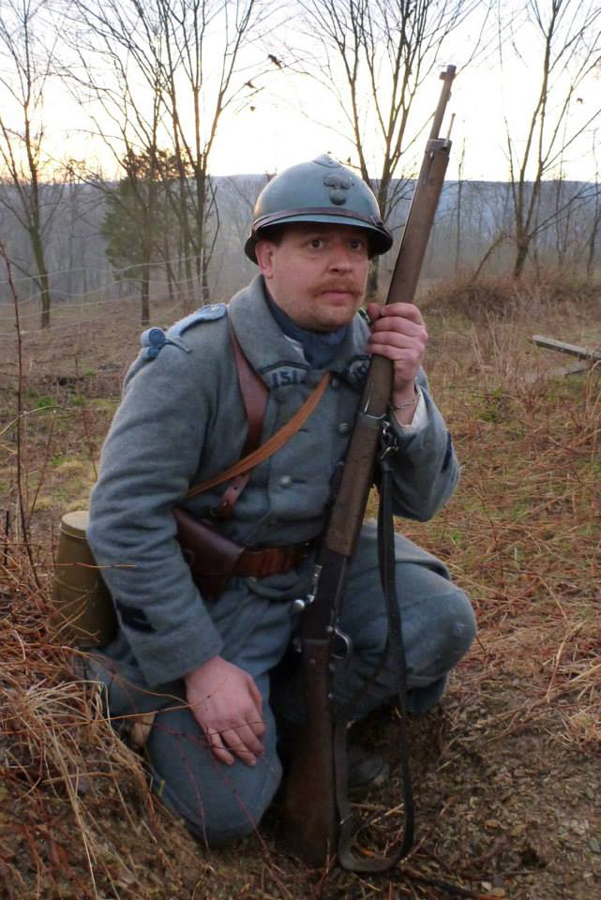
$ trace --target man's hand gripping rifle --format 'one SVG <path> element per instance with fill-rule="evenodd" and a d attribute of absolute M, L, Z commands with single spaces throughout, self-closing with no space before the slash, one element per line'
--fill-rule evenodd
<path fill-rule="evenodd" d="M 413 815 L 406 746 L 401 755 L 405 810 L 404 836 L 399 850 L 390 857 L 357 858 L 352 852 L 346 777 L 346 732 L 351 710 L 332 710 L 331 689 L 333 658 L 350 652 L 349 641 L 336 628 L 345 593 L 349 566 L 357 544 L 385 426 L 392 385 L 392 362 L 376 354 L 372 359 L 338 489 L 330 515 L 315 575 L 315 590 L 306 603 L 302 614 L 300 634 L 307 719 L 296 743 L 284 791 L 283 816 L 289 845 L 311 865 L 321 865 L 337 852 L 342 867 L 356 871 L 384 871 L 405 856 L 413 843 Z M 456 67 L 450 65 L 440 76 L 444 82 L 407 220 L 386 303 L 413 301 L 449 158 L 450 140 L 438 138 Z M 397 602 L 389 603 L 390 646 L 400 668 L 404 670 L 404 657 Z M 394 591 L 394 559 L 385 551 L 383 583 Z M 404 673 L 399 674 L 402 719 L 405 715 L 406 697 Z M 385 448 L 380 455 L 381 477 L 386 478 Z M 393 528 L 391 511 L 384 511 L 390 533 Z"/>

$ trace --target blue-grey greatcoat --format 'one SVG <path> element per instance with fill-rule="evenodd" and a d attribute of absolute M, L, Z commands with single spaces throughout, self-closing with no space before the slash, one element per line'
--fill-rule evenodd
<path fill-rule="evenodd" d="M 190 828 L 215 845 L 235 838 L 252 828 L 271 799 L 281 775 L 269 698 L 269 672 L 285 653 L 295 621 L 287 601 L 308 593 L 312 570 L 311 558 L 289 573 L 261 579 L 235 578 L 217 603 L 206 604 L 192 581 L 175 538 L 176 528 L 171 511 L 191 486 L 222 472 L 241 457 L 247 425 L 226 323 L 229 316 L 246 357 L 270 388 L 261 442 L 287 423 L 324 375 L 308 365 L 300 345 L 283 334 L 266 304 L 262 275 L 229 302 L 206 307 L 178 323 L 144 349 L 126 377 L 123 399 L 103 448 L 99 480 L 92 494 L 88 539 L 114 599 L 120 626 L 116 640 L 104 650 L 107 672 L 96 662 L 96 674 L 107 683 L 111 714 L 118 716 L 161 708 L 147 747 L 156 782 L 166 802 L 183 815 Z M 219 524 L 225 534 L 248 548 L 308 541 L 321 533 L 335 463 L 344 456 L 369 359 L 366 350 L 368 324 L 356 315 L 328 368 L 333 375 L 323 398 L 303 427 L 271 458 L 255 468 L 231 518 Z M 467 597 L 450 583 L 445 565 L 399 535 L 397 557 L 410 685 L 424 709 L 441 695 L 448 670 L 464 655 L 474 635 L 473 615 Z M 182 676 L 218 654 L 250 671 L 264 696 L 266 757 L 253 769 L 238 761 L 230 768 L 216 761 L 207 750 L 195 721 L 183 704 Z M 394 457 L 395 513 L 423 521 L 434 515 L 451 495 L 458 478 L 458 465 L 445 424 L 429 394 L 425 376 L 419 378 L 427 409 L 427 424 L 418 430 L 395 425 L 399 447 Z M 364 678 L 385 643 L 386 623 L 378 580 L 373 526 L 365 527 L 352 570 L 342 623 L 355 639 L 356 655 L 336 674 L 337 694 L 343 698 Z M 302 704 L 292 686 L 276 685 L 270 699 L 291 719 L 302 717 Z M 206 517 L 224 492 L 222 485 L 182 504 L 196 517 Z M 384 672 L 365 712 L 393 694 L 394 674 Z"/>

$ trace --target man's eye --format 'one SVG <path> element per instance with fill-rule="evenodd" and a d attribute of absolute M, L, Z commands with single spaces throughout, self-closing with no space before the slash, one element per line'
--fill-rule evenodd
<path fill-rule="evenodd" d="M 351 249 L 356 250 L 362 249 L 365 245 L 364 241 L 360 239 L 355 239 L 350 242 Z"/>
<path fill-rule="evenodd" d="M 322 247 L 323 245 L 323 240 L 320 238 L 314 238 L 310 240 L 310 244 L 311 248 L 318 249 Z"/>

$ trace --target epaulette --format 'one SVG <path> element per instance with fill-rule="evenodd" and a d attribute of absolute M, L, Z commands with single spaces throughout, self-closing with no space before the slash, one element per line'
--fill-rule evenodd
<path fill-rule="evenodd" d="M 167 338 L 171 339 L 176 338 L 181 338 L 185 331 L 197 324 L 206 321 L 213 321 L 221 318 L 226 314 L 227 308 L 225 303 L 217 303 L 215 304 L 209 304 L 200 308 L 177 322 L 168 329 L 167 334 Z"/>
<path fill-rule="evenodd" d="M 225 303 L 207 304 L 170 326 L 167 331 L 158 327 L 152 327 L 143 332 L 140 338 L 140 342 L 143 349 L 143 358 L 149 360 L 155 359 L 166 344 L 171 344 L 177 346 L 185 352 L 190 353 L 190 349 L 182 339 L 182 335 L 190 328 L 202 322 L 213 321 L 221 318 L 228 312 Z"/>

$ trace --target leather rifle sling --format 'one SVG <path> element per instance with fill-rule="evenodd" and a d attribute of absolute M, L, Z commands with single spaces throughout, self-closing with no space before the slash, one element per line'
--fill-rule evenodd
<path fill-rule="evenodd" d="M 246 413 L 248 424 L 246 440 L 242 451 L 241 458 L 245 458 L 259 446 L 261 434 L 269 393 L 265 383 L 250 365 L 240 346 L 231 322 L 228 316 L 228 329 L 237 371 L 239 385 Z M 234 506 L 250 478 L 251 470 L 235 475 L 228 485 L 215 511 L 215 516 L 219 518 L 228 518 L 232 515 Z"/>
<path fill-rule="evenodd" d="M 335 722 L 334 743 L 336 783 L 335 787 L 341 823 L 341 828 L 337 850 L 341 865 L 347 870 L 359 873 L 375 873 L 388 871 L 398 865 L 408 854 L 414 843 L 415 813 L 409 759 L 409 744 L 407 730 L 407 672 L 401 614 L 396 589 L 393 509 L 392 504 L 392 469 L 384 452 L 380 457 L 380 501 L 378 515 L 378 533 L 379 565 L 382 588 L 386 601 L 389 630 L 389 639 L 381 658 L 364 686 L 360 688 L 345 706 L 339 719 Z M 351 817 L 347 791 L 346 748 L 347 723 L 353 718 L 353 708 L 364 691 L 375 678 L 389 655 L 393 658 L 397 674 L 397 693 L 400 713 L 399 756 L 404 816 L 404 826 L 401 840 L 388 856 L 357 856 L 352 846 Z M 452 882 L 411 872 L 411 880 L 440 890 L 453 896 L 477 898 L 483 895 Z M 399 872 L 402 880 L 403 869 Z"/>
<path fill-rule="evenodd" d="M 335 788 L 341 824 L 337 854 L 344 869 L 357 872 L 384 872 L 394 867 L 407 855 L 413 844 L 415 815 L 409 763 L 409 751 L 407 731 L 407 671 L 400 610 L 396 590 L 395 567 L 394 526 L 392 504 L 392 475 L 389 461 L 384 453 L 380 458 L 380 499 L 378 517 L 378 550 L 381 584 L 386 603 L 389 632 L 388 641 L 380 660 L 367 680 L 344 707 L 335 725 L 334 744 L 336 781 Z M 399 756 L 404 814 L 404 827 L 401 843 L 387 856 L 373 855 L 367 858 L 355 854 L 352 846 L 351 817 L 347 789 L 346 738 L 347 723 L 353 719 L 358 700 L 370 688 L 389 655 L 392 655 L 397 675 L 397 693 L 400 713 Z M 438 886 L 448 886 L 443 882 L 437 882 Z"/>
<path fill-rule="evenodd" d="M 260 438 L 268 394 L 268 389 L 246 359 L 230 324 L 230 334 L 232 341 L 241 391 L 249 423 L 249 427 L 242 458 L 223 472 L 216 475 L 189 489 L 184 498 L 189 499 L 210 489 L 240 476 L 245 477 L 240 487 L 227 499 L 229 488 L 223 496 L 220 506 L 226 502 L 230 507 L 230 511 L 248 480 L 251 470 L 277 452 L 302 426 L 318 404 L 330 380 L 330 373 L 326 372 L 315 389 L 291 419 L 261 446 L 256 446 Z M 259 393 L 263 393 L 263 397 L 259 400 Z M 262 385 L 259 392 L 258 381 Z"/>

